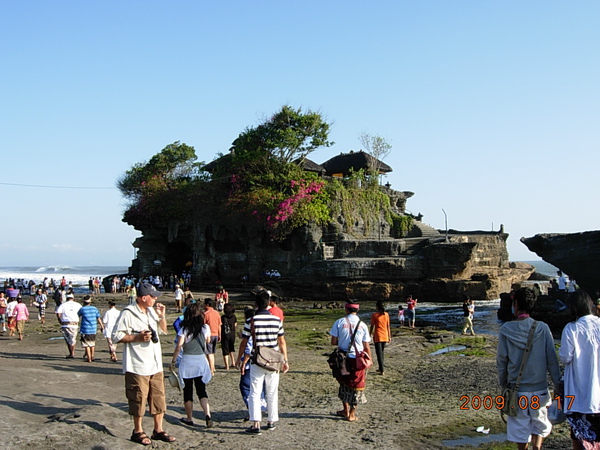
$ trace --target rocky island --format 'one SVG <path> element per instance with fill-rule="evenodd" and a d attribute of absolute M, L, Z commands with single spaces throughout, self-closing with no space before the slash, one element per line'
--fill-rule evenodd
<path fill-rule="evenodd" d="M 475 231 L 437 230 L 426 224 L 421 215 L 408 214 L 405 203 L 414 193 L 392 189 L 389 183 L 381 185 L 380 176 L 393 170 L 377 157 L 383 155 L 381 138 L 368 136 L 365 147 L 372 150 L 343 153 L 319 165 L 305 156 L 317 146 L 330 144 L 327 140 L 328 125 L 317 114 L 286 107 L 258 127 L 246 129 L 233 143 L 230 152 L 207 164 L 195 162 L 194 148 L 175 142 L 146 163 L 133 166 L 118 183 L 121 191 L 132 203 L 122 219 L 143 233 L 133 244 L 138 250 L 129 272 L 136 276 L 179 274 L 185 271 L 191 272 L 192 287 L 213 286 L 217 281 L 229 286 L 247 281 L 271 284 L 285 297 L 323 300 L 366 299 L 382 298 L 397 302 L 410 294 L 422 301 L 460 301 L 465 294 L 477 299 L 494 299 L 517 283 L 526 280 L 535 271 L 531 265 L 510 262 L 506 246 L 507 234 L 502 227 L 497 231 Z M 267 276 L 273 269 L 279 276 Z"/>

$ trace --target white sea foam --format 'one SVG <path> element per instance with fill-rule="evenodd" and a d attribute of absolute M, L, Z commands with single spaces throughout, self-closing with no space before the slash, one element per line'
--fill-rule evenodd
<path fill-rule="evenodd" d="M 102 277 L 115 274 L 127 274 L 128 268 L 124 266 L 75 266 L 57 265 L 55 266 L 29 267 L 28 266 L 20 267 L 0 267 L 0 283 L 2 283 L 7 279 L 11 278 L 15 279 L 32 280 L 37 284 L 41 283 L 46 277 L 50 279 L 59 280 L 64 276 L 67 282 L 71 282 L 74 286 L 83 286 L 87 288 L 89 277 Z"/>

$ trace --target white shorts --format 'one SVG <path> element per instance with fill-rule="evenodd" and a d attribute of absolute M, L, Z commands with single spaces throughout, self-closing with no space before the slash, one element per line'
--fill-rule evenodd
<path fill-rule="evenodd" d="M 507 439 L 512 442 L 519 443 L 526 443 L 531 441 L 531 435 L 538 435 L 545 438 L 551 433 L 552 426 L 548 418 L 548 407 L 551 402 L 550 396 L 548 390 L 542 390 L 533 392 L 519 392 L 519 406 L 516 417 L 507 416 Z"/>

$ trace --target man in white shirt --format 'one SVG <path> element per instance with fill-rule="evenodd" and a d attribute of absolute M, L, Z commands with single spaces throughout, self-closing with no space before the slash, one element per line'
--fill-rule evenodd
<path fill-rule="evenodd" d="M 79 317 L 78 313 L 82 305 L 74 301 L 74 294 L 67 294 L 64 303 L 60 304 L 56 310 L 56 315 L 58 320 L 61 325 L 61 330 L 67 346 L 69 350 L 69 355 L 65 357 L 72 360 L 75 356 L 74 353 L 79 321 Z"/>
<path fill-rule="evenodd" d="M 149 283 L 140 283 L 137 293 L 135 304 L 128 306 L 122 310 L 112 331 L 112 340 L 115 344 L 120 342 L 124 344 L 123 357 L 123 369 L 129 406 L 129 413 L 133 416 L 134 428 L 131 439 L 134 442 L 149 446 L 152 442 L 143 430 L 142 422 L 147 402 L 154 421 L 154 428 L 151 439 L 174 443 L 176 439 L 165 432 L 162 426 L 166 406 L 161 345 L 158 336 L 158 327 L 166 333 L 165 305 L 155 302 L 162 293 Z"/>
<path fill-rule="evenodd" d="M 559 271 L 557 272 L 558 278 L 558 288 L 560 292 L 565 292 L 567 287 L 566 285 L 567 281 L 566 278 L 562 272 L 563 271 Z"/>
<path fill-rule="evenodd" d="M 175 301 L 175 305 L 178 313 L 181 313 L 183 306 L 183 299 L 184 293 L 179 284 L 176 284 L 175 287 L 174 293 Z"/>

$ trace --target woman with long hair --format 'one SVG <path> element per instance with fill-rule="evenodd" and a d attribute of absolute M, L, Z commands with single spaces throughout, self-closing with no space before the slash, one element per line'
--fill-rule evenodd
<path fill-rule="evenodd" d="M 206 389 L 206 385 L 213 377 L 205 354 L 206 345 L 210 338 L 210 329 L 204 322 L 204 311 L 198 303 L 192 303 L 186 308 L 177 339 L 177 344 L 173 354 L 172 363 L 174 365 L 181 350 L 183 350 L 183 355 L 179 364 L 179 375 L 184 381 L 184 405 L 187 418 L 180 418 L 180 422 L 193 427 L 193 390 L 195 385 L 197 395 L 204 413 L 207 428 L 213 427 Z"/>
<path fill-rule="evenodd" d="M 574 449 L 584 449 L 600 448 L 600 318 L 594 314 L 596 308 L 588 294 L 582 290 L 577 290 L 569 295 L 567 303 L 572 315 L 573 321 L 567 324 L 563 330 L 559 352 L 559 357 L 564 366 L 564 410 L 571 429 L 571 437 Z"/>
<path fill-rule="evenodd" d="M 231 303 L 226 303 L 224 306 L 224 313 L 221 319 L 221 346 L 225 370 L 229 370 L 229 367 L 235 367 L 235 348 L 236 332 L 237 320 L 235 314 L 235 306 Z"/>
<path fill-rule="evenodd" d="M 386 344 L 387 343 L 391 342 L 391 323 L 389 314 L 385 311 L 384 302 L 380 299 L 376 304 L 376 312 L 371 315 L 370 326 L 370 331 L 374 344 L 378 364 L 378 368 L 377 372 L 382 376 L 384 373 L 384 352 Z"/>

